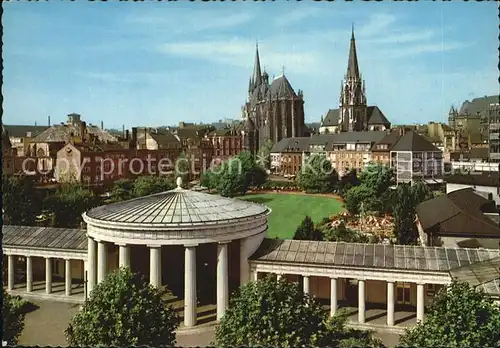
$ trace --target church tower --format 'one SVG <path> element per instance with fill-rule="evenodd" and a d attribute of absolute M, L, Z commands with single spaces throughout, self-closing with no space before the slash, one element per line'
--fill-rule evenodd
<path fill-rule="evenodd" d="M 360 131 L 368 129 L 367 122 L 367 105 L 365 91 L 365 84 L 361 77 L 359 70 L 354 33 L 354 29 L 352 29 L 347 71 L 341 85 L 341 91 L 339 103 L 340 119 L 340 131 Z"/>

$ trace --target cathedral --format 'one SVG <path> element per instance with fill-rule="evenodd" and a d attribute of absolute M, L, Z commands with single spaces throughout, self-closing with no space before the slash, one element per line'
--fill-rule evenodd
<path fill-rule="evenodd" d="M 380 109 L 376 106 L 368 106 L 366 97 L 365 84 L 359 69 L 356 49 L 356 45 L 353 28 L 352 32 L 347 69 L 344 79 L 341 83 L 341 90 L 338 109 L 330 109 L 324 118 L 321 119 L 320 133 L 352 132 L 353 131 L 382 131 L 390 128 L 390 123 Z"/>
<path fill-rule="evenodd" d="M 244 124 L 242 133 L 244 149 L 256 154 L 261 147 L 269 140 L 274 144 L 284 138 L 305 136 L 309 134 L 304 123 L 304 105 L 303 94 L 301 90 L 296 93 L 289 82 L 284 73 L 278 77 L 269 82 L 269 76 L 265 70 L 262 74 L 260 63 L 259 52 L 257 45 L 253 74 L 249 80 L 248 99 L 242 109 Z"/>

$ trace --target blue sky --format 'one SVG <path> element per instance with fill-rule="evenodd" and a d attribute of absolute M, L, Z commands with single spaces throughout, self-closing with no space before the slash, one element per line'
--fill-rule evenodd
<path fill-rule="evenodd" d="M 354 21 L 360 69 L 365 80 L 368 104 L 379 106 L 393 123 L 445 121 L 451 104 L 460 105 L 464 100 L 498 93 L 498 11 L 494 2 L 435 2 L 401 3 L 349 2 L 317 3 L 311 1 L 212 3 L 170 2 L 116 3 L 52 1 L 39 3 L 17 2 L 3 3 L 4 114 L 3 122 L 7 124 L 46 124 L 50 114 L 52 124 L 65 121 L 68 113 L 80 113 L 87 122 L 98 124 L 103 121 L 106 128 L 175 124 L 179 121 L 204 122 L 240 117 L 254 61 L 256 39 L 259 43 L 261 63 L 271 77 L 280 75 L 283 67 L 294 89 L 304 91 L 306 122 L 318 121 L 328 109 L 338 107 L 341 80 L 346 70 L 351 26 Z"/>

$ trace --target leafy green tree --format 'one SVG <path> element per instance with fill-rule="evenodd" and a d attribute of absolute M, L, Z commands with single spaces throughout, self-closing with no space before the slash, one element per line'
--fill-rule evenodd
<path fill-rule="evenodd" d="M 52 227 L 73 228 L 78 228 L 83 221 L 82 216 L 83 213 L 97 206 L 101 203 L 100 198 L 91 191 L 79 183 L 65 183 L 58 188 L 55 193 L 47 197 L 46 204 L 52 213 Z"/>
<path fill-rule="evenodd" d="M 2 316 L 3 321 L 2 323 L 3 341 L 6 341 L 9 346 L 16 345 L 21 334 L 24 328 L 24 322 L 25 314 L 22 307 L 22 302 L 19 296 L 12 296 L 6 292 L 5 288 L 3 288 L 3 305 Z"/>
<path fill-rule="evenodd" d="M 240 163 L 237 161 L 230 161 L 225 164 L 223 168 L 222 173 L 217 175 L 217 185 L 216 187 L 219 194 L 226 197 L 233 197 L 241 194 L 245 194 L 248 189 L 248 185 L 247 176 L 242 172 Z"/>
<path fill-rule="evenodd" d="M 31 226 L 35 225 L 36 218 L 41 212 L 41 198 L 37 193 L 32 179 L 28 177 L 12 177 L 2 176 L 2 195 L 4 215 L 4 223 L 14 225 L 24 225 Z"/>
<path fill-rule="evenodd" d="M 326 193 L 333 192 L 337 185 L 338 181 L 338 174 L 332 166 L 330 161 L 328 161 L 324 155 L 315 154 L 309 157 L 306 164 L 303 166 L 297 177 L 297 184 L 299 188 L 307 192 L 314 193 Z"/>
<path fill-rule="evenodd" d="M 132 195 L 134 197 L 141 197 L 170 190 L 173 186 L 172 182 L 168 178 L 159 176 L 140 176 L 133 182 Z"/>
<path fill-rule="evenodd" d="M 297 228 L 293 239 L 298 240 L 317 240 L 319 241 L 323 239 L 322 236 L 321 232 L 316 228 L 315 227 L 313 222 L 310 216 L 305 216 L 304 220 L 301 223 Z"/>
<path fill-rule="evenodd" d="M 384 165 L 378 164 L 370 164 L 363 170 L 360 176 L 360 180 L 363 185 L 365 185 L 373 191 L 375 197 L 379 197 L 383 195 L 389 188 L 393 183 L 393 172 L 392 168 Z"/>
<path fill-rule="evenodd" d="M 399 184 L 394 194 L 393 216 L 394 218 L 394 232 L 398 244 L 417 244 L 419 236 L 415 220 L 416 209 L 417 205 L 424 201 L 433 197 L 433 194 L 424 183 L 418 182 L 413 185 L 407 184 Z"/>
<path fill-rule="evenodd" d="M 230 304 L 216 331 L 216 346 L 275 346 L 278 342 L 281 347 L 298 347 L 306 345 L 317 346 L 336 346 L 347 347 L 349 343 L 355 346 L 368 346 L 379 345 L 378 341 L 372 339 L 369 334 L 345 328 L 345 317 L 334 317 L 329 319 L 326 312 L 319 303 L 303 292 L 296 283 L 290 283 L 283 279 L 277 281 L 270 276 L 256 282 L 250 282 L 242 286 L 230 300 Z"/>
<path fill-rule="evenodd" d="M 118 202 L 127 200 L 133 198 L 132 194 L 134 182 L 128 179 L 120 179 L 116 181 L 113 184 L 110 194 L 110 201 L 113 202 Z"/>
<path fill-rule="evenodd" d="M 406 331 L 400 340 L 400 347 L 500 347 L 500 307 L 482 291 L 478 291 L 466 283 L 453 282 L 448 289 L 443 288 L 434 299 L 424 322 Z"/>
<path fill-rule="evenodd" d="M 337 227 L 333 228 L 333 227 L 322 228 L 323 239 L 326 241 L 344 242 L 365 243 L 371 243 L 376 242 L 373 237 L 365 235 L 353 230 L 346 227 L 344 223 L 340 223 Z"/>
<path fill-rule="evenodd" d="M 371 204 L 371 208 L 374 206 L 372 201 L 374 193 L 367 185 L 361 184 L 350 188 L 344 196 L 344 205 L 350 214 L 355 215 L 360 213 L 361 203 L 365 203 L 365 209 L 370 209 L 366 207 L 366 206 Z"/>
<path fill-rule="evenodd" d="M 398 186 L 395 192 L 395 201 L 396 203 L 393 209 L 394 225 L 394 233 L 398 244 L 416 244 L 419 238 L 417 228 L 415 222 L 415 206 L 414 198 L 412 195 L 412 190 L 410 184 L 403 183 Z"/>
<path fill-rule="evenodd" d="M 273 146 L 273 143 L 269 138 L 259 150 L 258 153 L 258 164 L 265 169 L 269 169 L 270 167 L 271 161 L 270 156 L 271 150 Z"/>
<path fill-rule="evenodd" d="M 352 169 L 346 174 L 342 176 L 341 176 L 340 180 L 338 184 L 340 193 L 344 194 L 351 188 L 360 184 L 357 173 L 356 169 Z"/>
<path fill-rule="evenodd" d="M 131 272 L 129 268 L 124 267 L 110 273 L 104 280 L 95 287 L 79 312 L 74 316 L 65 332 L 67 341 L 70 346 L 120 346 L 118 347 L 145 345 L 152 346 L 175 346 L 175 332 L 179 323 L 179 319 L 172 308 L 163 297 L 165 290 L 161 290 L 150 285 L 143 276 Z"/>

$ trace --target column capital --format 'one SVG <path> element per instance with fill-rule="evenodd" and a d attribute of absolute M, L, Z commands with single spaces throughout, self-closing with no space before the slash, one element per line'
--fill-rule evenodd
<path fill-rule="evenodd" d="M 64 257 L 63 260 L 66 261 L 71 261 L 72 259 L 68 257 Z"/>
<path fill-rule="evenodd" d="M 47 260 L 53 259 L 53 257 L 51 257 L 45 256 L 47 257 L 43 257 Z"/>
<path fill-rule="evenodd" d="M 231 243 L 232 241 L 230 240 L 228 241 L 220 241 L 219 240 L 218 245 L 227 245 Z"/>
<path fill-rule="evenodd" d="M 386 280 L 386 283 L 391 284 L 395 284 L 396 282 L 392 280 L 388 280 L 387 282 Z"/>
<path fill-rule="evenodd" d="M 339 278 L 336 276 L 330 276 L 330 279 L 332 280 L 336 280 Z"/>
<path fill-rule="evenodd" d="M 120 247 L 124 247 L 129 246 L 129 244 L 123 243 L 117 242 L 119 243 L 115 242 L 114 244 Z"/>
<path fill-rule="evenodd" d="M 185 244 L 184 247 L 187 248 L 195 248 L 200 245 L 198 243 L 194 243 L 192 244 Z"/>
<path fill-rule="evenodd" d="M 161 245 L 153 245 L 147 244 L 149 245 L 145 245 L 149 248 L 154 248 L 161 249 Z M 121 245 L 124 246 L 126 245 Z"/>

